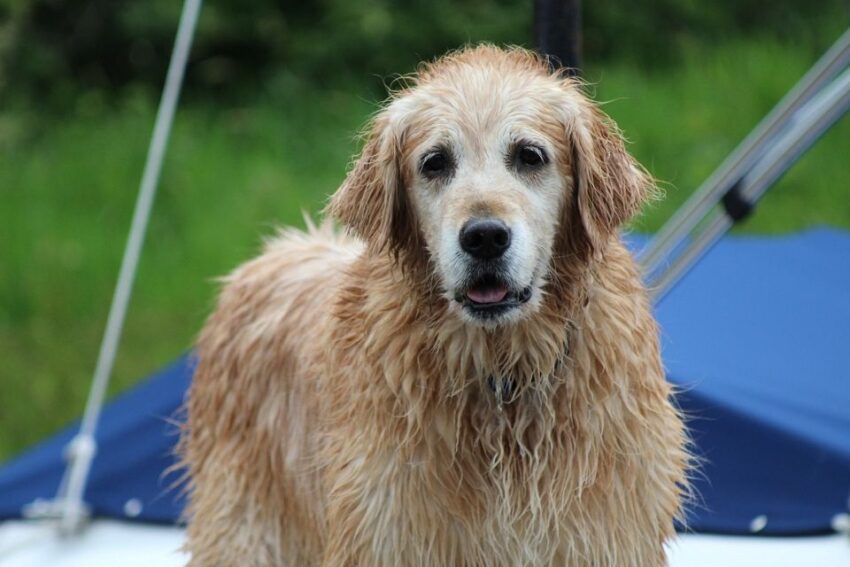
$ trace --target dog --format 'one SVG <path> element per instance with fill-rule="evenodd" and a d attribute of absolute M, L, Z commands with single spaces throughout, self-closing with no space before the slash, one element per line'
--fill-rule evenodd
<path fill-rule="evenodd" d="M 618 231 L 654 192 L 652 179 L 627 152 L 620 132 L 586 95 L 577 81 L 552 71 L 544 58 L 522 49 L 484 45 L 462 49 L 421 67 L 371 121 L 362 152 L 326 210 L 348 230 L 337 234 L 328 221 L 303 233 L 289 228 L 267 243 L 263 254 L 231 273 L 197 344 L 198 363 L 188 399 L 180 450 L 189 478 L 187 545 L 192 565 L 530 565 L 646 566 L 666 564 L 664 545 L 671 538 L 686 495 L 689 460 L 686 431 L 662 369 L 656 323 L 634 262 L 622 243 Z"/>

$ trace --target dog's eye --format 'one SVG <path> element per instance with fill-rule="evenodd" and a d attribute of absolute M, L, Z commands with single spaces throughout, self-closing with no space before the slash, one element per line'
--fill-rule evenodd
<path fill-rule="evenodd" d="M 427 154 L 423 159 L 421 165 L 421 170 L 424 175 L 428 177 L 434 177 L 439 176 L 447 172 L 451 164 L 448 155 L 443 151 L 437 151 Z"/>
<path fill-rule="evenodd" d="M 540 148 L 530 145 L 524 145 L 519 148 L 517 152 L 517 160 L 519 165 L 525 168 L 536 168 L 545 164 L 547 160 L 545 152 Z"/>

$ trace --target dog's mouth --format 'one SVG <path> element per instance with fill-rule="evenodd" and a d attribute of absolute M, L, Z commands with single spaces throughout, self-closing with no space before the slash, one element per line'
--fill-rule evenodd
<path fill-rule="evenodd" d="M 486 275 L 475 280 L 462 292 L 457 294 L 455 298 L 466 309 L 475 316 L 482 318 L 491 318 L 502 314 L 519 307 L 530 299 L 532 295 L 532 290 L 530 286 L 519 290 L 511 289 L 507 282 L 495 275 Z"/>

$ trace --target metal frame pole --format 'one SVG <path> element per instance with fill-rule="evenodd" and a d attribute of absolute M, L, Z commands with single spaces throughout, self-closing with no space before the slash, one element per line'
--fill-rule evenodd
<path fill-rule="evenodd" d="M 78 531 L 89 512 L 84 502 L 84 492 L 97 446 L 95 434 L 114 363 L 147 226 L 160 175 L 163 160 L 201 6 L 203 0 L 185 0 L 152 137 L 150 143 L 130 230 L 98 358 L 93 380 L 79 432 L 66 448 L 68 464 L 56 499 L 45 513 L 49 516 L 59 516 L 61 531 L 66 534 Z"/>
<path fill-rule="evenodd" d="M 755 204 L 793 164 L 830 128 L 850 109 L 850 68 L 819 93 L 812 97 L 805 106 L 800 109 L 793 122 L 742 180 L 739 189 L 742 197 L 749 203 Z M 735 223 L 724 211 L 717 211 L 708 223 L 689 245 L 657 279 L 649 281 L 650 293 L 655 303 L 661 301 L 666 295 Z M 650 278 L 655 274 L 649 273 Z"/>
<path fill-rule="evenodd" d="M 581 0 L 534 0 L 533 24 L 536 47 L 540 53 L 555 58 L 550 60 L 550 64 L 564 67 L 566 73 L 572 76 L 581 75 L 582 34 L 581 23 Z"/>
<path fill-rule="evenodd" d="M 656 271 L 663 260 L 698 224 L 732 186 L 740 180 L 765 151 L 765 147 L 786 127 L 796 112 L 821 90 L 823 86 L 834 79 L 850 62 L 850 29 L 848 29 L 756 128 L 677 212 L 659 231 L 646 248 L 638 254 L 638 260 L 643 266 L 645 275 Z"/>

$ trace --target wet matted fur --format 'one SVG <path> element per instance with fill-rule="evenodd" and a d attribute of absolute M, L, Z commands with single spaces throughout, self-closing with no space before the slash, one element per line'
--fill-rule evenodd
<path fill-rule="evenodd" d="M 684 429 L 662 371 L 656 325 L 634 263 L 618 237 L 618 227 L 635 214 L 652 189 L 651 180 L 627 153 L 617 128 L 587 99 L 574 81 L 552 73 L 544 60 L 525 50 L 483 46 L 461 50 L 424 67 L 374 118 L 362 153 L 328 209 L 347 228 L 349 237 L 327 227 L 283 231 L 266 245 L 263 254 L 231 273 L 198 343 L 199 362 L 188 400 L 188 419 L 181 442 L 182 459 L 190 474 L 187 545 L 194 565 L 595 565 L 651 566 L 665 564 L 663 544 L 671 536 L 686 485 L 687 452 Z M 457 235 L 471 218 L 494 218 L 512 231 L 510 247 L 502 259 L 480 263 L 461 250 Z"/>

